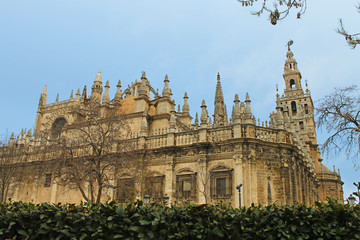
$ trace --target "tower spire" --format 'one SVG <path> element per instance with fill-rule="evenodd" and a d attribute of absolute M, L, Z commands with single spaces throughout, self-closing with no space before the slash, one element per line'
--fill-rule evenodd
<path fill-rule="evenodd" d="M 225 123 L 225 107 L 223 95 L 220 78 L 220 74 L 218 73 L 217 77 L 217 81 L 215 97 L 214 102 L 214 125 L 217 126 L 223 126 Z"/>
<path fill-rule="evenodd" d="M 46 94 L 47 89 L 47 85 L 45 84 L 43 91 L 40 97 L 39 104 L 39 108 L 40 106 L 44 106 L 46 105 L 47 97 L 47 92 Z"/>

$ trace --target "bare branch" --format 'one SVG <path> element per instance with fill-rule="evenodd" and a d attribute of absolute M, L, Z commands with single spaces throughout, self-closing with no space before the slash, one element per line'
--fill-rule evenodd
<path fill-rule="evenodd" d="M 353 157 L 358 160 L 360 152 L 360 108 L 360 99 L 357 86 L 354 85 L 349 87 L 336 89 L 334 92 L 326 96 L 319 101 L 319 106 L 316 110 L 317 116 L 317 127 L 319 128 L 325 126 L 327 132 L 331 134 L 321 147 L 322 151 L 328 154 L 333 153 L 337 154 L 344 149 L 349 158 Z"/>

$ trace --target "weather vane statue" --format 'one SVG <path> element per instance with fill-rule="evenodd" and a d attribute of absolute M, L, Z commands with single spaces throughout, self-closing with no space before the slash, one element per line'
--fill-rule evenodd
<path fill-rule="evenodd" d="M 288 51 L 290 51 L 290 46 L 293 44 L 293 40 L 289 40 L 287 44 L 288 48 Z"/>

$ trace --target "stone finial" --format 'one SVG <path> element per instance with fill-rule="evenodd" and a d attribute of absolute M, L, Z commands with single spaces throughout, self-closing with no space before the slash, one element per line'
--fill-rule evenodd
<path fill-rule="evenodd" d="M 234 105 L 232 114 L 232 118 L 235 124 L 235 120 L 239 119 L 240 117 L 240 108 L 239 104 L 240 100 L 239 99 L 238 94 L 235 94 L 234 101 Z"/>
<path fill-rule="evenodd" d="M 102 103 L 106 105 L 108 105 L 110 102 L 109 92 L 110 84 L 109 86 L 109 81 L 107 81 L 105 87 L 105 92 L 103 96 Z"/>
<path fill-rule="evenodd" d="M 101 71 L 101 70 L 100 68 L 96 77 L 95 82 L 98 81 L 98 82 L 102 82 Z"/>
<path fill-rule="evenodd" d="M 200 118 L 201 124 L 202 125 L 206 125 L 208 122 L 208 116 L 207 107 L 205 101 L 206 100 L 202 100 L 201 110 L 202 108 L 202 110 Z"/>
<path fill-rule="evenodd" d="M 86 84 L 83 89 L 82 96 L 81 95 L 82 100 L 86 100 L 87 98 L 87 89 Z"/>
<path fill-rule="evenodd" d="M 100 69 L 93 84 L 92 89 L 91 96 L 90 98 L 92 102 L 100 103 L 101 101 L 102 94 L 103 90 L 102 83 L 101 71 Z"/>
<path fill-rule="evenodd" d="M 182 108 L 182 112 L 186 114 L 189 114 L 190 108 L 188 102 L 188 96 L 186 91 L 183 98 L 184 99 L 184 103 Z"/>
<path fill-rule="evenodd" d="M 245 110 L 246 116 L 247 118 L 251 118 L 252 112 L 251 113 L 250 101 L 251 103 L 249 96 L 249 95 L 247 92 L 246 94 L 245 105 L 246 103 Z"/>
<path fill-rule="evenodd" d="M 78 88 L 76 95 L 75 101 L 79 102 L 80 100 L 80 89 Z"/>
<path fill-rule="evenodd" d="M 146 97 L 147 95 L 146 80 L 146 75 L 143 75 L 146 73 L 144 72 L 142 77 L 141 78 L 141 83 L 138 90 L 139 96 L 140 98 L 141 96 Z"/>
<path fill-rule="evenodd" d="M 142 73 L 141 79 L 146 79 L 146 72 L 144 70 Z"/>
<path fill-rule="evenodd" d="M 171 99 L 171 89 L 169 87 L 169 82 L 168 75 L 166 74 L 164 82 L 164 87 L 162 93 L 163 97 L 167 97 Z"/>
<path fill-rule="evenodd" d="M 196 111 L 195 122 L 194 121 L 196 127 L 197 126 L 199 125 L 199 121 L 198 114 Z"/>
<path fill-rule="evenodd" d="M 121 86 L 121 82 L 119 79 L 117 86 L 116 85 L 117 89 L 114 100 L 115 103 L 119 103 L 122 98 Z"/>
<path fill-rule="evenodd" d="M 306 80 L 305 79 L 306 92 L 307 93 L 309 93 L 308 85 L 308 81 Z"/>
<path fill-rule="evenodd" d="M 13 131 L 9 140 L 8 145 L 11 146 L 13 145 L 15 137 L 14 138 L 14 133 Z"/>
<path fill-rule="evenodd" d="M 58 104 L 59 102 L 59 93 L 57 93 L 57 95 L 55 103 Z"/>
<path fill-rule="evenodd" d="M 73 100 L 73 90 L 71 90 L 70 99 L 71 100 Z"/>

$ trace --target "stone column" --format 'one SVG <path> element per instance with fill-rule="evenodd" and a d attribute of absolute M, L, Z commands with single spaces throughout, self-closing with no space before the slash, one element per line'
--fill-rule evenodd
<path fill-rule="evenodd" d="M 51 194 L 50 203 L 56 203 L 57 190 L 58 186 L 57 182 L 55 181 L 52 185 L 51 190 Z"/>
<path fill-rule="evenodd" d="M 170 156 L 166 158 L 166 170 L 164 182 L 165 188 L 164 194 L 168 194 L 167 195 L 170 199 L 169 198 L 169 203 L 172 203 L 175 199 L 174 200 L 176 188 L 176 177 L 174 173 L 174 160 L 175 160 L 173 156 Z"/>

